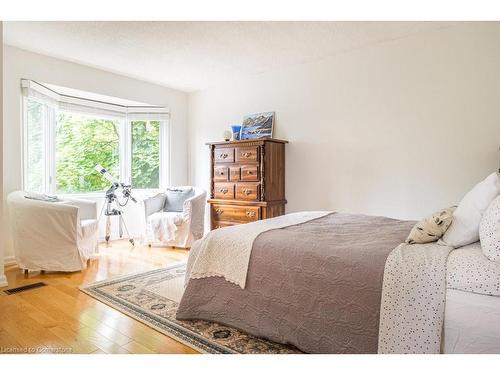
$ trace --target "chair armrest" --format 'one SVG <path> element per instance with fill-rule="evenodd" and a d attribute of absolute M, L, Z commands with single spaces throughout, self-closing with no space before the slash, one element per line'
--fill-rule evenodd
<path fill-rule="evenodd" d="M 88 200 L 64 197 L 60 197 L 65 201 L 61 204 L 68 204 L 66 205 L 76 206 L 78 209 L 80 220 L 97 219 L 97 202 L 92 201 Z"/>
<path fill-rule="evenodd" d="M 203 190 L 202 192 L 188 199 L 184 202 L 183 209 L 183 217 L 184 221 L 189 222 L 191 232 L 193 233 L 195 239 L 201 238 L 203 236 L 204 228 L 204 214 L 206 203 L 206 192 Z"/>
<path fill-rule="evenodd" d="M 198 207 L 201 204 L 205 205 L 206 195 L 207 194 L 203 193 L 194 196 L 186 200 L 183 205 L 183 212 L 184 216 L 191 216 L 192 211 L 194 207 Z"/>
<path fill-rule="evenodd" d="M 166 197 L 164 194 L 160 193 L 152 197 L 143 200 L 145 216 L 146 220 L 148 218 L 147 217 L 154 213 L 158 212 L 162 210 L 164 206 Z"/>

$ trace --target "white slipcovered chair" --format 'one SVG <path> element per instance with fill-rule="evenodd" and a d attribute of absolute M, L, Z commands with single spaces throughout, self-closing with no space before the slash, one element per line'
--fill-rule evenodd
<path fill-rule="evenodd" d="M 59 197 L 60 201 L 56 202 L 51 202 L 25 198 L 26 192 L 17 191 L 9 194 L 7 199 L 15 258 L 19 267 L 26 270 L 74 272 L 84 269 L 88 260 L 98 252 L 98 231 L 97 208 L 96 202 L 65 197 Z"/>
<path fill-rule="evenodd" d="M 206 192 L 204 189 L 193 187 L 195 194 L 184 202 L 182 212 L 168 212 L 164 211 L 165 204 L 167 197 L 165 193 L 160 193 L 143 201 L 145 217 L 145 229 L 143 241 L 149 245 L 156 245 L 186 248 L 190 248 L 194 241 L 203 237 L 204 231 L 204 217 L 206 201 Z M 179 189 L 192 188 L 188 186 L 176 187 Z"/>

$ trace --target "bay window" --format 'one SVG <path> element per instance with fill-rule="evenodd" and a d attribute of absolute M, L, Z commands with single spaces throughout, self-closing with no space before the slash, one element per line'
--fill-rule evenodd
<path fill-rule="evenodd" d="M 168 113 L 165 108 L 149 106 L 132 106 L 98 101 L 86 98 L 62 95 L 36 82 L 23 80 L 24 142 L 24 190 L 51 193 L 78 194 L 104 191 L 110 184 L 93 168 L 98 164 L 102 165 L 114 176 L 122 182 L 129 183 L 136 189 L 158 189 L 168 186 Z"/>
<path fill-rule="evenodd" d="M 131 151 L 131 180 L 132 184 L 135 188 L 148 189 L 154 188 L 159 186 L 160 172 L 160 121 L 131 121 L 131 140 L 132 144 Z"/>
<path fill-rule="evenodd" d="M 109 185 L 108 181 L 102 178 L 100 174 L 91 172 L 96 164 L 103 165 L 114 176 L 120 176 L 120 138 L 119 129 L 121 125 L 119 121 L 111 119 L 104 119 L 94 116 L 82 115 L 69 112 L 60 112 L 57 116 L 55 135 L 55 191 L 59 193 L 75 193 L 101 191 Z"/>
<path fill-rule="evenodd" d="M 44 182 L 45 170 L 45 150 L 44 146 L 45 138 L 46 112 L 46 108 L 43 104 L 33 100 L 28 100 L 25 105 L 26 141 L 25 156 L 29 172 L 26 176 L 25 181 L 25 186 L 27 190 L 40 191 L 44 189 L 45 181 Z"/>

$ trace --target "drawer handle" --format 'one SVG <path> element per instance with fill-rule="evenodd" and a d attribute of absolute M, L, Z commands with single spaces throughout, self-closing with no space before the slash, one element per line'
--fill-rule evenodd
<path fill-rule="evenodd" d="M 229 155 L 226 153 L 222 154 L 220 154 L 219 157 L 221 159 L 226 159 Z"/>
<path fill-rule="evenodd" d="M 253 173 L 250 169 L 249 171 L 248 169 L 247 174 L 251 175 Z"/>
<path fill-rule="evenodd" d="M 257 214 L 253 211 L 247 211 L 246 214 L 247 217 L 255 217 L 256 215 Z"/>
<path fill-rule="evenodd" d="M 226 194 L 228 191 L 229 190 L 225 188 L 221 188 L 219 191 L 224 194 Z"/>
<path fill-rule="evenodd" d="M 221 209 L 217 209 L 215 210 L 217 214 L 221 215 L 224 211 Z"/>
<path fill-rule="evenodd" d="M 251 156 L 251 152 L 245 152 L 241 155 L 246 158 L 247 158 Z"/>
<path fill-rule="evenodd" d="M 252 192 L 252 190 L 250 189 L 243 189 L 243 193 L 246 195 L 250 195 Z"/>
<path fill-rule="evenodd" d="M 225 172 L 221 171 L 220 170 L 219 175 L 224 175 L 224 173 Z"/>

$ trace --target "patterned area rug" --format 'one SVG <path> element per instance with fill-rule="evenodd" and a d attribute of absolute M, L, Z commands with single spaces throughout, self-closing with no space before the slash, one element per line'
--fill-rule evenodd
<path fill-rule="evenodd" d="M 169 336 L 203 353 L 279 354 L 284 353 L 301 353 L 296 348 L 279 344 L 252 336 L 233 328 L 210 322 L 198 320 L 194 321 L 180 321 L 175 318 L 179 301 L 182 295 L 186 264 L 179 264 L 168 268 L 164 268 L 138 274 L 130 275 L 82 286 L 81 290 L 94 298 L 142 322 L 164 334 Z"/>

